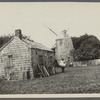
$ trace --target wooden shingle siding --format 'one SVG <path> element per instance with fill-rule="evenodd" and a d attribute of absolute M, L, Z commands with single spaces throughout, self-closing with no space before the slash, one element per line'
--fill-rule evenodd
<path fill-rule="evenodd" d="M 36 49 L 30 49 L 32 50 L 31 54 L 32 52 L 31 56 L 32 54 L 32 65 L 34 73 L 34 77 L 38 77 L 38 75 L 36 75 L 40 72 L 39 71 L 38 65 L 40 61 L 39 60 L 39 56 L 42 56 L 43 58 L 43 65 L 46 67 L 47 71 L 50 66 L 51 68 L 51 66 L 50 62 L 51 64 L 50 57 L 52 57 L 52 61 L 54 61 L 54 53 L 49 51 Z"/>
<path fill-rule="evenodd" d="M 58 62 L 63 58 L 65 61 L 68 61 L 69 57 L 72 63 L 73 61 L 73 56 L 70 55 L 70 51 L 74 49 L 73 46 L 72 39 L 69 37 L 64 38 L 56 39 L 56 44 L 55 53 L 55 57 Z"/>
<path fill-rule="evenodd" d="M 40 43 L 34 42 L 26 39 L 20 38 L 21 34 L 21 31 L 17 30 L 14 32 L 16 33 L 15 36 L 2 47 L 0 49 L 0 78 L 4 77 L 8 79 L 9 80 L 16 80 L 33 79 L 34 77 L 38 77 L 38 75 L 42 74 L 38 71 L 41 70 L 41 66 L 44 74 L 45 74 L 45 78 L 47 76 L 49 76 L 48 70 L 50 66 L 52 69 L 52 64 L 50 59 L 52 58 L 53 62 L 54 60 L 54 52 L 50 49 L 46 47 Z"/>
<path fill-rule="evenodd" d="M 14 71 L 14 76 L 15 80 L 18 79 L 22 80 L 23 78 L 23 73 L 27 71 L 28 70 L 30 70 L 31 71 L 31 75 L 33 78 L 32 73 L 33 69 L 32 71 L 31 61 L 31 49 L 27 47 L 27 46 L 23 44 L 21 40 L 17 37 L 15 37 L 10 43 L 1 50 L 2 56 L 0 57 L 9 56 L 5 54 L 10 54 L 8 53 L 12 54 L 13 65 Z M 2 65 L 0 62 L 0 70 L 1 68 L 0 72 L 4 71 L 2 72 L 4 72 L 5 67 L 6 67 L 4 63 L 4 61 Z M 1 76 L 4 74 L 0 74 Z"/>

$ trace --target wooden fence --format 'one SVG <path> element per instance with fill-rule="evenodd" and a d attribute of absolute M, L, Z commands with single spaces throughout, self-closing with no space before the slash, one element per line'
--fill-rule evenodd
<path fill-rule="evenodd" d="M 93 60 L 83 61 L 73 62 L 74 67 L 77 66 L 89 66 L 100 65 L 100 59 L 97 59 Z"/>

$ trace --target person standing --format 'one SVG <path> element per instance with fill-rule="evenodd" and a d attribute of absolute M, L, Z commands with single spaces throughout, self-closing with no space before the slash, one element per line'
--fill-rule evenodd
<path fill-rule="evenodd" d="M 59 63 L 60 67 L 62 68 L 62 72 L 65 72 L 65 68 L 66 64 L 63 58 L 62 58 L 60 62 Z"/>

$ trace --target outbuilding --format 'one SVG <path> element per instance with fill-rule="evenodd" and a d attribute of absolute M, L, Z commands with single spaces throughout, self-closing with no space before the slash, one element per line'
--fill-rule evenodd
<path fill-rule="evenodd" d="M 54 56 L 54 52 L 50 49 L 46 47 L 40 43 L 35 42 L 27 39 L 23 39 L 22 33 L 20 29 L 16 30 L 15 31 L 15 36 L 10 39 L 4 46 L 0 48 L 0 78 L 7 78 L 9 80 L 17 80 L 32 79 L 38 77 L 45 77 L 50 75 L 55 74 L 54 65 L 53 66 L 55 57 Z"/>

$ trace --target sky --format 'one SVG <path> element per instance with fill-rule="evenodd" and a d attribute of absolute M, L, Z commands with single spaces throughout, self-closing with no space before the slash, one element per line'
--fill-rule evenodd
<path fill-rule="evenodd" d="M 69 27 L 69 29 L 67 32 L 69 36 L 80 36 L 86 33 L 90 35 L 90 34 L 95 35 L 99 40 L 100 38 L 100 3 L 85 3 L 65 2 L 30 2 L 24 3 L 26 2 L 21 3 L 0 3 L 0 36 L 2 35 L 15 34 L 15 30 L 17 29 L 21 29 L 22 30 L 22 34 L 25 35 L 30 36 L 30 38 L 37 42 L 41 43 L 50 48 L 55 44 L 55 41 L 58 37 L 51 32 L 45 25 L 46 25 L 59 35 L 61 34 L 63 30 L 67 30 Z"/>

